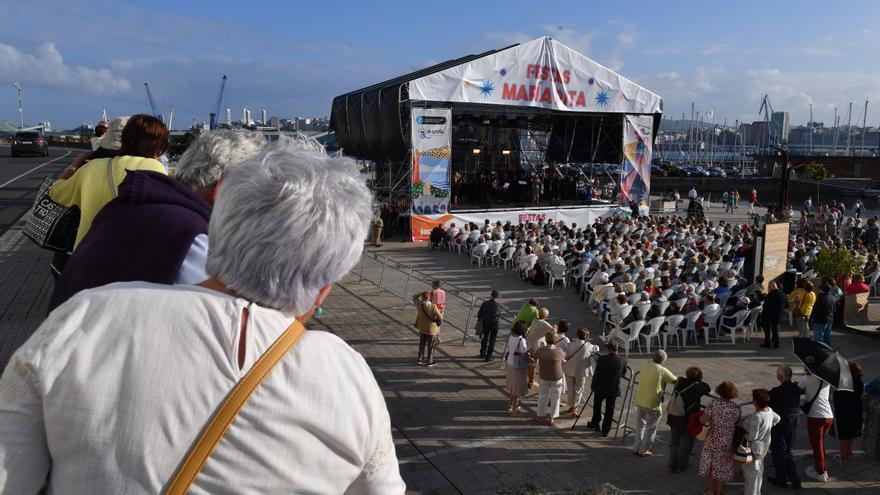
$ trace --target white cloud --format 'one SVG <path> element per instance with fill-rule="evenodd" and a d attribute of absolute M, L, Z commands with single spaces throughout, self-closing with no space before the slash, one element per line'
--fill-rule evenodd
<path fill-rule="evenodd" d="M 21 51 L 12 46 L 0 43 L 0 79 L 19 80 L 23 83 L 55 88 L 63 88 L 84 94 L 109 95 L 126 92 L 130 89 L 130 82 L 123 77 L 114 74 L 110 69 L 79 66 L 72 67 L 64 63 L 62 55 L 53 43 L 46 43 L 38 46 L 32 54 Z"/>

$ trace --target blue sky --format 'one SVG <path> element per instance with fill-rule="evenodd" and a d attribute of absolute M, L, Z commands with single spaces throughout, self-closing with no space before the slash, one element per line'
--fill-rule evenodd
<path fill-rule="evenodd" d="M 762 94 L 768 93 L 775 109 L 791 111 L 793 124 L 807 122 L 809 104 L 813 102 L 816 121 L 830 122 L 834 107 L 854 102 L 853 121 L 860 120 L 865 98 L 873 102 L 868 112 L 869 125 L 880 124 L 880 1 L 725 2 L 667 1 L 592 2 L 561 1 L 331 2 L 227 2 L 187 1 L 115 2 L 68 0 L 63 2 L 9 3 L 0 8 L 0 120 L 17 120 L 14 80 L 23 81 L 26 121 L 51 120 L 56 128 L 70 128 L 99 118 L 102 107 L 113 116 L 147 111 L 143 82 L 148 81 L 161 111 L 174 105 L 176 128 L 206 118 L 214 105 L 222 74 L 230 75 L 223 107 L 231 107 L 236 119 L 245 105 L 257 116 L 261 108 L 281 117 L 328 115 L 332 96 L 444 60 L 549 35 L 663 96 L 666 115 L 678 118 L 695 102 L 698 111 L 714 110 L 717 121 L 757 120 Z"/>

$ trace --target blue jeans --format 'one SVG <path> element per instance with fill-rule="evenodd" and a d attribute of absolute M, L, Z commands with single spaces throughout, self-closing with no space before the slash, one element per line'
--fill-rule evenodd
<path fill-rule="evenodd" d="M 813 323 L 813 336 L 815 341 L 820 341 L 825 343 L 831 346 L 831 339 L 832 323 L 831 322 L 827 323 Z"/>

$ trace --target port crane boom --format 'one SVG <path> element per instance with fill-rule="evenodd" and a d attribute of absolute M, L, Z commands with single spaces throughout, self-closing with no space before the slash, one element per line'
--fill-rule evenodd
<path fill-rule="evenodd" d="M 214 111 L 210 113 L 209 127 L 211 130 L 216 129 L 218 116 L 220 111 L 224 94 L 226 81 L 227 81 L 227 75 L 223 75 L 220 88 L 218 97 L 216 103 L 214 107 Z"/>
<path fill-rule="evenodd" d="M 152 115 L 160 119 L 164 123 L 163 115 L 157 112 L 155 102 L 152 95 L 149 87 L 149 83 L 145 82 L 144 84 L 148 102 Z"/>

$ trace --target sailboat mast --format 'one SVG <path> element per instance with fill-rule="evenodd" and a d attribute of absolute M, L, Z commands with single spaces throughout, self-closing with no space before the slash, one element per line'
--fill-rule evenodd
<path fill-rule="evenodd" d="M 847 125 L 847 143 L 845 152 L 845 156 L 849 156 L 851 152 L 851 139 L 852 135 L 851 131 L 852 109 L 852 102 L 850 102 L 849 107 Z"/>
<path fill-rule="evenodd" d="M 866 100 L 865 104 L 863 117 L 862 136 L 862 140 L 860 150 L 860 155 L 864 154 L 864 150 L 866 131 L 866 121 L 868 105 L 868 100 Z"/>
<path fill-rule="evenodd" d="M 813 154 L 813 133 L 814 129 L 813 120 L 813 106 L 811 102 L 809 106 L 810 110 L 810 118 L 809 127 L 810 131 L 809 154 L 811 157 Z"/>

